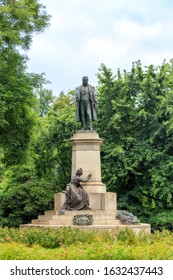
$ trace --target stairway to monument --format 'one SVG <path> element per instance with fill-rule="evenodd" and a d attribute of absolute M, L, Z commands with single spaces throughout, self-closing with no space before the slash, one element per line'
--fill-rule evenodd
<path fill-rule="evenodd" d="M 69 211 L 65 211 L 65 214 L 61 215 L 58 214 L 58 211 L 52 210 L 54 211 L 45 211 L 45 215 L 39 215 L 38 218 L 31 221 L 31 224 L 23 225 L 20 226 L 23 227 L 51 227 L 55 229 L 61 228 L 62 227 L 66 227 L 82 229 L 88 231 L 92 230 L 99 231 L 108 231 L 113 233 L 120 229 L 130 228 L 137 233 L 140 231 L 142 231 L 146 233 L 150 233 L 150 226 L 147 224 L 140 224 L 128 225 L 122 222 L 118 219 L 116 217 L 116 210 L 91 210 Z M 75 215 L 80 215 L 84 216 L 88 215 L 92 215 L 93 221 L 91 225 L 74 225 L 73 220 L 74 216 L 77 216 Z"/>
<path fill-rule="evenodd" d="M 69 225 L 69 226 L 73 225 L 73 217 L 76 215 L 92 215 L 93 219 L 92 225 L 117 225 L 121 223 L 120 220 L 116 219 L 115 216 L 116 214 L 114 210 L 83 210 L 78 211 L 65 211 L 65 214 L 63 215 L 58 215 L 58 211 L 53 212 L 55 213 L 50 212 L 49 214 L 49 211 L 44 214 L 46 215 L 40 215 L 39 214 L 38 219 L 32 220 L 32 224 L 57 225 Z"/>

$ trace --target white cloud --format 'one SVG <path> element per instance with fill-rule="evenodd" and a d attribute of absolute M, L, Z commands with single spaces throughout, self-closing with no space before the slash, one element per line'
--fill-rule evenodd
<path fill-rule="evenodd" d="M 115 59 L 114 61 L 116 64 L 116 57 L 122 56 L 126 53 L 128 46 L 119 44 L 115 41 L 108 37 L 102 38 L 98 38 L 93 37 L 89 38 L 88 39 L 82 49 L 82 53 L 89 58 L 90 61 L 97 61 L 97 63 L 104 63 L 104 64 L 112 62 L 113 59 Z"/>
<path fill-rule="evenodd" d="M 120 38 L 125 38 L 126 40 L 133 39 L 136 41 L 137 38 L 137 40 L 142 39 L 153 39 L 151 38 L 160 36 L 160 31 L 162 27 L 161 23 L 159 22 L 154 22 L 151 24 L 145 24 L 128 19 L 122 19 L 115 21 L 113 25 L 114 27 L 114 31 L 117 37 Z"/>
<path fill-rule="evenodd" d="M 94 83 L 97 83 L 95 76 L 102 62 L 115 72 L 119 66 L 121 70 L 131 68 L 132 62 L 140 59 L 143 65 L 155 64 L 159 66 L 166 57 L 167 61 L 173 57 L 173 2 L 168 0 L 129 0 L 131 1 L 123 0 L 65 0 L 61 1 L 49 0 L 40 0 L 40 2 L 46 5 L 48 13 L 52 14 L 51 25 L 42 35 L 34 36 L 32 46 L 29 52 L 30 61 L 29 64 L 29 71 L 36 72 L 46 72 L 47 76 L 52 82 L 52 88 L 57 92 L 64 90 L 73 89 L 78 83 L 83 75 L 87 74 Z"/>

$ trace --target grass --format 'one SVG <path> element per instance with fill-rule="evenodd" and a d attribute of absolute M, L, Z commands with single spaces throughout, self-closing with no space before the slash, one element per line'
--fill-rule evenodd
<path fill-rule="evenodd" d="M 0 228 L 0 259 L 3 260 L 173 260 L 173 233 L 166 230 L 149 235 L 142 233 L 135 235 L 135 233 L 129 229 L 119 231 L 115 234 L 90 232 L 85 232 L 81 230 L 73 230 L 69 228 L 64 228 L 56 230 L 48 229 L 18 229 Z"/>

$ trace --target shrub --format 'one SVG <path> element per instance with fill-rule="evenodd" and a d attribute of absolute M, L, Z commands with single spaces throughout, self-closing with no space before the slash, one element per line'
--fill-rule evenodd
<path fill-rule="evenodd" d="M 23 228 L 19 229 L 11 228 L 0 228 L 0 259 L 39 259 L 78 260 L 139 260 L 137 259 L 146 260 L 173 260 L 173 233 L 167 230 L 161 231 L 157 231 L 152 234 L 147 234 L 143 232 L 136 234 L 129 228 L 117 231 L 115 234 L 104 232 L 98 233 L 94 231 L 88 232 L 77 229 L 72 229 L 68 227 L 63 227 L 59 229 L 45 228 Z"/>
<path fill-rule="evenodd" d="M 169 230 L 173 232 L 173 211 L 168 210 L 170 211 L 165 211 L 152 216 L 149 221 L 152 225 L 152 229 L 153 231 L 157 230 L 161 230 L 160 231 L 165 229 Z"/>
<path fill-rule="evenodd" d="M 116 237 L 117 241 L 121 242 L 119 243 L 128 244 L 135 244 L 137 242 L 137 238 L 136 237 L 135 232 L 128 228 L 123 229 L 125 230 L 118 230 L 116 234 Z"/>

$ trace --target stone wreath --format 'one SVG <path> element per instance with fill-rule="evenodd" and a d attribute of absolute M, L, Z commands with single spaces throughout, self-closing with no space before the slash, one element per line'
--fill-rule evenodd
<path fill-rule="evenodd" d="M 93 216 L 88 214 L 83 215 L 77 214 L 79 215 L 75 215 L 73 218 L 73 224 L 76 225 L 83 225 L 81 226 L 86 225 L 91 225 L 93 222 Z"/>
<path fill-rule="evenodd" d="M 127 211 L 123 210 L 119 210 L 117 213 L 116 218 L 125 223 L 126 224 L 140 224 L 138 221 L 136 216 L 135 216 L 131 213 Z"/>

